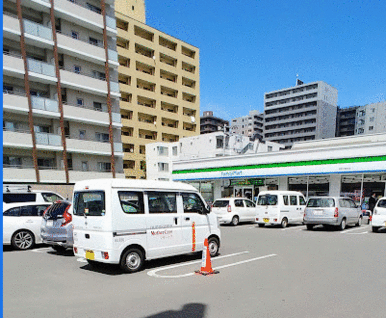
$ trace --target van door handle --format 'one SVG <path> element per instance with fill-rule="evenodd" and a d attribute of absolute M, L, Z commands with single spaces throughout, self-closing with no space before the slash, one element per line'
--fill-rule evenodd
<path fill-rule="evenodd" d="M 178 223 L 178 217 L 175 217 L 174 220 L 175 225 L 179 224 Z"/>
<path fill-rule="evenodd" d="M 185 220 L 188 221 L 190 220 L 190 217 L 185 217 Z"/>

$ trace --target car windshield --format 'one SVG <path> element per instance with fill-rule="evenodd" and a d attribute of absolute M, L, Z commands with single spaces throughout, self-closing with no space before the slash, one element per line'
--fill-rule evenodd
<path fill-rule="evenodd" d="M 54 202 L 58 200 L 63 200 L 63 198 L 58 195 L 54 193 L 41 193 L 44 200 L 44 201 L 49 202 Z"/>
<path fill-rule="evenodd" d="M 323 207 L 321 208 L 334 207 L 335 205 L 335 200 L 332 198 L 310 198 L 307 204 L 307 207 Z"/>
<path fill-rule="evenodd" d="M 73 199 L 74 205 L 73 214 L 80 216 L 86 215 L 87 216 L 105 216 L 105 195 L 104 191 L 88 191 L 86 192 L 75 192 L 74 195 L 74 201 Z"/>
<path fill-rule="evenodd" d="M 379 201 L 377 206 L 381 208 L 386 208 L 386 199 L 381 200 Z"/>
<path fill-rule="evenodd" d="M 229 205 L 229 200 L 217 200 L 213 203 L 213 207 L 219 208 L 226 207 Z"/>
<path fill-rule="evenodd" d="M 268 194 L 264 195 L 259 196 L 258 200 L 257 205 L 268 205 L 272 206 L 277 205 L 277 195 L 273 195 Z"/>

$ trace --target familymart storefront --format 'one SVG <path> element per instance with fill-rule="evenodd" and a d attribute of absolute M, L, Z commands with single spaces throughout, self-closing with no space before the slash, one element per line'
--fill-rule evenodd
<path fill-rule="evenodd" d="M 292 149 L 278 152 L 259 153 L 252 155 L 244 155 L 224 157 L 193 159 L 195 160 L 173 162 L 173 179 L 190 183 L 200 190 L 206 200 L 210 202 L 220 197 L 231 196 L 242 196 L 254 199 L 261 190 L 275 190 L 273 189 L 301 191 L 306 197 L 327 195 L 342 196 L 350 196 L 359 203 L 363 203 L 374 191 L 379 196 L 385 196 L 386 168 L 386 133 L 368 136 L 339 138 L 302 143 L 295 145 Z"/>

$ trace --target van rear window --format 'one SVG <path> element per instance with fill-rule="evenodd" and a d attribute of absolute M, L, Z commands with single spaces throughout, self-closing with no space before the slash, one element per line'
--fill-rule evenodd
<path fill-rule="evenodd" d="M 307 207 L 328 207 L 334 207 L 335 205 L 335 200 L 332 198 L 310 198 L 307 204 Z"/>
<path fill-rule="evenodd" d="M 277 195 L 273 195 L 267 194 L 268 195 L 263 195 L 259 196 L 258 200 L 257 205 L 266 205 L 273 206 L 277 205 L 278 199 Z"/>
<path fill-rule="evenodd" d="M 220 208 L 227 207 L 229 204 L 229 200 L 217 200 L 213 203 L 213 207 Z"/>
<path fill-rule="evenodd" d="M 105 195 L 104 191 L 89 191 L 87 192 L 74 192 L 74 203 L 73 214 L 75 215 L 82 216 L 86 215 L 87 216 L 105 216 Z"/>

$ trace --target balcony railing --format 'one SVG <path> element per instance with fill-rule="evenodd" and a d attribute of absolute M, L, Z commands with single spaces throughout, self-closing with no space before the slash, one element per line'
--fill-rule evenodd
<path fill-rule="evenodd" d="M 28 69 L 29 71 L 37 73 L 54 77 L 56 77 L 54 65 L 43 62 L 29 58 L 27 60 L 28 65 Z"/>
<path fill-rule="evenodd" d="M 47 133 L 35 133 L 36 139 L 36 143 L 42 145 L 48 145 L 57 146 L 61 146 L 61 137 L 62 136 L 53 134 Z"/>
<path fill-rule="evenodd" d="M 53 112 L 58 112 L 58 101 L 50 99 L 35 96 L 31 96 L 32 108 L 40 110 L 48 111 Z"/>
<path fill-rule="evenodd" d="M 52 30 L 49 28 L 42 25 L 28 20 L 24 20 L 24 29 L 25 33 L 33 35 L 37 37 L 40 37 L 48 40 L 52 40 Z"/>

